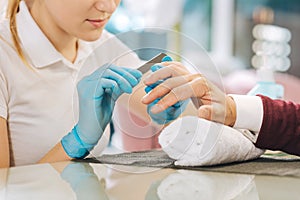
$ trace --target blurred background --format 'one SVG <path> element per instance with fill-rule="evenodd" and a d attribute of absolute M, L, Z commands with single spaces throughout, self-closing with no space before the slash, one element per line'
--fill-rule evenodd
<path fill-rule="evenodd" d="M 246 94 L 255 84 L 257 80 L 254 68 L 251 64 L 251 59 L 254 54 L 252 47 L 254 40 L 252 33 L 253 28 L 257 24 L 268 24 L 283 27 L 289 30 L 292 36 L 289 44 L 291 48 L 291 52 L 289 56 L 291 63 L 289 69 L 283 72 L 276 72 L 275 77 L 276 81 L 284 86 L 285 90 L 285 99 L 300 102 L 300 93 L 298 87 L 300 83 L 299 79 L 300 75 L 300 40 L 300 0 L 294 0 L 223 0 L 153 0 L 149 1 L 131 0 L 122 0 L 121 4 L 117 11 L 108 25 L 107 30 L 115 34 L 124 32 L 137 30 L 142 28 L 162 28 L 160 32 L 143 31 L 143 33 L 136 31 L 134 43 L 138 43 L 139 46 L 147 45 L 147 43 L 155 43 L 163 49 L 175 49 L 183 55 L 195 55 L 197 58 L 197 49 L 192 46 L 179 36 L 170 40 L 167 29 L 179 32 L 202 46 L 207 52 L 217 67 L 223 78 L 223 84 L 227 93 Z M 146 51 L 137 52 L 141 59 L 147 60 L 154 56 L 157 52 Z M 134 46 L 129 38 L 121 37 L 121 40 L 129 46 Z M 193 59 L 194 65 L 201 65 L 201 56 L 197 59 Z"/>
<path fill-rule="evenodd" d="M 142 60 L 148 60 L 154 56 L 162 49 L 169 49 L 181 56 L 176 58 L 179 60 L 183 57 L 190 58 L 193 65 L 200 66 L 209 65 L 201 53 L 202 49 L 206 50 L 210 58 L 217 68 L 218 74 L 222 78 L 222 82 L 218 81 L 218 85 L 222 87 L 227 93 L 246 94 L 254 87 L 258 80 L 254 66 L 252 66 L 251 59 L 255 54 L 252 49 L 252 45 L 255 40 L 252 33 L 254 27 L 258 24 L 263 24 L 279 26 L 285 28 L 291 32 L 291 39 L 288 44 L 290 47 L 290 52 L 288 56 L 289 62 L 287 69 L 280 71 L 275 71 L 274 75 L 276 83 L 283 85 L 284 89 L 284 99 L 300 103 L 300 93 L 298 87 L 300 83 L 300 45 L 300 0 L 237 0 L 153 0 L 149 1 L 131 0 L 122 0 L 119 7 L 106 27 L 108 31 L 114 34 L 119 35 L 121 40 L 131 48 L 154 46 L 159 49 L 149 49 L 136 52 Z M 7 0 L 0 0 L 0 19 L 4 17 Z M 212 80 L 217 79 L 214 75 L 207 77 Z M 127 32 L 131 34 L 123 34 Z"/>

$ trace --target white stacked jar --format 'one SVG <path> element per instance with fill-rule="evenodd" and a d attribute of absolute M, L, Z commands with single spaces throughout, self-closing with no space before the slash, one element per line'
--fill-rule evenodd
<path fill-rule="evenodd" d="M 291 50 L 290 45 L 288 44 L 291 38 L 291 34 L 288 29 L 272 25 L 268 25 L 258 24 L 253 29 L 253 35 L 255 39 L 253 43 L 252 48 L 255 54 L 252 58 L 251 62 L 253 67 L 257 70 L 258 80 L 256 85 L 247 95 L 254 95 L 261 94 L 269 97 L 275 99 L 282 99 L 284 95 L 284 89 L 282 85 L 276 84 L 274 77 L 274 71 L 284 72 L 288 70 L 291 63 L 289 57 Z"/>

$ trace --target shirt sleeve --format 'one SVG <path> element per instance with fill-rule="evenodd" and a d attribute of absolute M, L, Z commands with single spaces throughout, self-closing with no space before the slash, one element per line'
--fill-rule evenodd
<path fill-rule="evenodd" d="M 5 118 L 3 119 L 7 119 L 7 106 L 8 98 L 7 85 L 3 75 L 0 70 L 0 117 Z"/>
<path fill-rule="evenodd" d="M 273 100 L 264 96 L 260 95 L 258 96 L 262 99 L 264 112 L 263 120 L 261 129 L 255 145 L 260 148 L 274 150 L 280 150 L 291 154 L 300 155 L 300 105 L 289 101 L 277 100 Z"/>
<path fill-rule="evenodd" d="M 234 125 L 234 129 L 235 128 L 247 129 L 257 134 L 259 133 L 262 124 L 263 116 L 263 106 L 261 98 L 257 96 L 236 95 L 230 95 L 234 100 L 236 104 L 236 121 Z"/>

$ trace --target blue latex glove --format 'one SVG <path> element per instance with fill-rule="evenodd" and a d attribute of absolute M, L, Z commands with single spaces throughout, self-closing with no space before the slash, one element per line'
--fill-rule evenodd
<path fill-rule="evenodd" d="M 112 115 L 115 104 L 115 102 L 122 93 L 131 93 L 133 88 L 140 82 L 142 75 L 138 70 L 114 66 L 112 65 L 106 65 L 101 67 L 89 76 L 85 77 L 78 83 L 77 88 L 79 99 L 79 120 L 78 122 L 69 134 L 64 137 L 61 142 L 67 154 L 73 158 L 82 158 L 86 156 L 98 142 L 108 124 L 111 120 Z"/>
<path fill-rule="evenodd" d="M 160 101 L 161 98 L 157 98 L 157 99 L 147 106 L 147 111 L 150 116 L 156 123 L 161 124 L 165 124 L 170 122 L 178 117 L 185 109 L 189 101 L 189 100 L 180 101 L 163 111 L 159 113 L 155 114 L 154 115 L 151 111 L 151 108 Z M 153 89 L 164 81 L 165 80 L 161 80 L 145 88 L 145 92 L 148 93 Z M 154 72 L 162 68 L 162 66 L 158 65 L 154 65 L 151 67 L 151 71 Z M 168 56 L 165 56 L 162 60 L 162 62 L 172 61 L 172 58 Z"/>

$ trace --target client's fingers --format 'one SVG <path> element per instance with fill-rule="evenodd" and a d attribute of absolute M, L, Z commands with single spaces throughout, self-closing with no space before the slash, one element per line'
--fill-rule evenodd
<path fill-rule="evenodd" d="M 146 85 L 150 85 L 160 80 L 164 80 L 165 79 L 182 75 L 185 75 L 189 73 L 188 71 L 181 63 L 177 62 L 164 62 L 166 63 L 161 63 L 158 65 L 156 66 L 165 66 L 158 69 L 154 70 L 154 72 L 152 73 L 144 79 L 144 84 Z"/>
<path fill-rule="evenodd" d="M 172 89 L 169 88 L 169 91 L 165 91 L 165 96 L 153 107 L 151 111 L 154 113 L 156 113 L 160 112 L 177 103 L 177 102 L 185 100 L 191 97 L 196 97 L 200 95 L 202 95 L 202 93 L 197 94 L 196 92 L 202 91 L 203 90 L 195 91 L 194 87 L 201 87 L 203 86 L 199 84 L 199 81 L 194 81 L 202 77 L 199 75 L 189 75 L 185 76 L 180 77 L 185 79 L 181 79 L 178 77 L 173 78 L 175 87 Z M 165 84 L 169 86 L 170 87 L 167 83 Z M 152 92 L 155 92 L 155 88 L 154 91 Z"/>
<path fill-rule="evenodd" d="M 195 75 L 189 75 L 185 76 L 179 76 L 171 78 L 168 79 L 163 82 L 151 90 L 148 94 L 143 97 L 142 102 L 142 103 L 147 104 L 148 104 L 154 101 L 155 99 L 163 97 L 169 93 L 175 88 L 179 87 L 186 84 L 187 83 L 192 80 Z"/>
<path fill-rule="evenodd" d="M 209 105 L 202 105 L 198 110 L 198 116 L 201 118 L 212 121 L 220 123 L 225 124 L 227 125 L 226 118 L 226 112 L 225 108 L 223 104 L 215 103 L 213 103 Z"/>
<path fill-rule="evenodd" d="M 207 120 L 211 120 L 212 116 L 211 118 L 212 114 L 212 110 L 211 105 L 202 105 L 204 106 L 200 106 L 200 108 L 198 110 L 198 115 L 199 117 Z"/>

